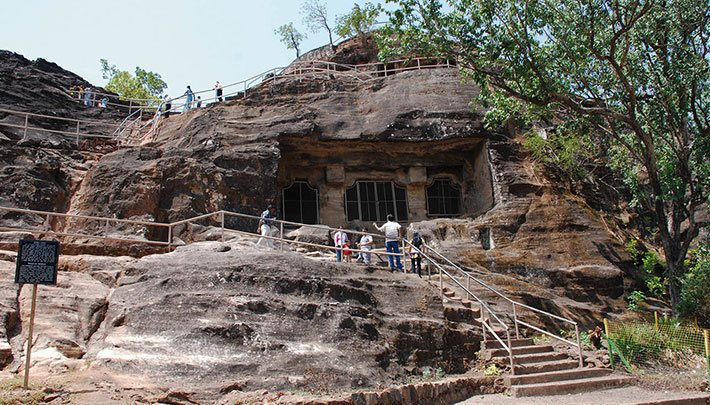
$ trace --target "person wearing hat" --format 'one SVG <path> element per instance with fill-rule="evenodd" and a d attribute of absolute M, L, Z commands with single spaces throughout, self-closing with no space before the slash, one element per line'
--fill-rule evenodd
<path fill-rule="evenodd" d="M 265 238 L 265 237 L 272 237 L 279 231 L 275 225 L 274 221 L 276 218 L 276 208 L 273 204 L 269 204 L 266 210 L 262 212 L 259 222 L 257 231 L 261 236 L 256 245 L 261 246 L 264 241 L 269 248 L 274 248 L 274 244 L 273 239 Z"/>

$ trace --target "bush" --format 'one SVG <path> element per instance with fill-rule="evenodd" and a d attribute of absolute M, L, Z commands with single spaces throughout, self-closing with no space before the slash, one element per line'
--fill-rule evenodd
<path fill-rule="evenodd" d="M 710 328 L 710 247 L 706 242 L 702 247 L 692 252 L 688 261 L 689 270 L 682 282 L 679 310 L 681 317 L 696 319 L 699 326 L 707 328 Z"/>
<path fill-rule="evenodd" d="M 642 307 L 645 302 L 646 298 L 645 294 L 641 291 L 636 290 L 628 295 L 627 300 L 629 302 L 628 309 L 635 312 L 639 312 L 643 309 Z"/>

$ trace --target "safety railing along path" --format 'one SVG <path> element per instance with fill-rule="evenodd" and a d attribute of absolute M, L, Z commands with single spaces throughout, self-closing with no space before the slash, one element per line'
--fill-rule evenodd
<path fill-rule="evenodd" d="M 11 231 L 37 234 L 145 244 L 165 247 L 169 250 L 180 245 L 175 242 L 176 228 L 209 219 L 214 227 L 220 230 L 219 238 L 223 243 L 228 235 L 236 235 L 279 242 L 279 249 L 283 251 L 285 244 L 329 251 L 342 251 L 346 248 L 285 238 L 284 232 L 287 227 L 333 232 L 343 231 L 351 235 L 369 235 L 375 238 L 384 239 L 383 235 L 365 232 L 274 219 L 269 221 L 278 227 L 278 236 L 266 235 L 228 227 L 229 218 L 252 221 L 252 226 L 261 220 L 260 216 L 221 210 L 183 220 L 167 223 L 61 213 L 6 207 L 0 207 L 0 212 L 13 213 L 19 215 L 33 215 L 41 218 L 39 227 L 15 226 L 0 226 L 0 231 Z M 511 343 L 511 327 L 503 320 L 507 315 L 494 310 L 488 302 L 472 290 L 471 283 L 476 284 L 512 305 L 512 320 L 516 339 L 520 339 L 520 328 L 525 327 L 563 342 L 579 350 L 579 367 L 583 367 L 583 355 L 577 322 L 533 307 L 514 300 L 472 275 L 430 246 L 425 244 L 423 249 L 419 249 L 403 238 L 404 246 L 417 253 L 439 272 L 439 290 L 443 299 L 445 278 L 465 293 L 466 298 L 478 304 L 480 308 L 480 322 L 482 334 L 485 342 L 489 334 L 508 354 L 512 374 L 515 370 L 513 347 Z M 521 309 L 574 326 L 576 342 L 570 340 L 521 319 Z M 118 236 L 111 234 L 112 226 L 136 226 L 148 228 L 158 228 L 166 236 L 164 240 Z M 65 222 L 69 220 L 93 222 L 93 228 L 100 229 L 99 234 L 55 230 L 53 224 L 59 219 Z M 373 250 L 349 248 L 352 253 L 365 253 L 404 257 L 405 253 L 389 253 Z M 460 280 L 461 276 L 466 279 L 465 283 Z M 431 271 L 427 276 L 431 279 Z"/>
<path fill-rule="evenodd" d="M 581 342 L 579 330 L 579 325 L 576 321 L 557 315 L 548 312 L 514 300 L 488 284 L 479 278 L 473 275 L 430 246 L 425 244 L 425 249 L 433 256 L 446 263 L 449 267 L 454 269 L 453 272 L 466 280 L 466 286 L 448 272 L 446 273 L 449 278 L 467 294 L 470 294 L 471 284 L 478 285 L 508 303 L 512 306 L 512 318 L 516 339 L 520 339 L 520 331 L 521 327 L 525 327 L 564 343 L 575 348 L 578 352 L 580 368 L 584 367 L 584 363 L 583 348 Z M 554 333 L 532 324 L 521 319 L 521 311 L 529 311 L 540 317 L 544 317 L 550 319 L 569 325 L 574 328 L 575 341 L 572 341 L 559 334 Z"/>
<path fill-rule="evenodd" d="M 115 139 L 116 124 L 102 121 L 59 117 L 0 108 L 0 114 L 17 117 L 22 123 L 16 123 L 0 121 L 0 126 L 21 129 L 23 133 L 23 138 L 27 136 L 28 131 L 34 131 L 54 134 L 74 139 L 78 147 L 81 140 L 86 138 Z M 50 129 L 36 126 L 30 122 L 30 118 L 35 118 L 40 120 L 53 121 L 72 128 L 71 130 L 66 130 Z M 101 128 L 102 133 L 88 132 L 90 129 Z"/>

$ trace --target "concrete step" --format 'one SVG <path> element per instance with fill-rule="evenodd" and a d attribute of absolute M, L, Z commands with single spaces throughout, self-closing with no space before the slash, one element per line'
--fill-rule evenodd
<path fill-rule="evenodd" d="M 548 372 L 524 375 L 516 375 L 504 377 L 506 386 L 535 384 L 558 381 L 563 381 L 606 376 L 614 372 L 610 369 L 598 368 L 577 368 L 577 369 Z"/>
<path fill-rule="evenodd" d="M 574 369 L 579 367 L 579 362 L 576 360 L 567 359 L 565 360 L 558 360 L 525 364 L 515 364 L 515 375 L 523 375 L 556 371 Z"/>
<path fill-rule="evenodd" d="M 518 385 L 511 387 L 511 395 L 514 397 L 539 396 L 570 394 L 612 388 L 630 384 L 636 379 L 626 376 L 614 375 L 610 376 L 596 377 L 565 381 L 550 382 L 534 384 Z"/>
<path fill-rule="evenodd" d="M 511 346 L 514 347 L 529 346 L 534 345 L 533 338 L 525 338 L 523 339 L 511 339 Z M 482 349 L 493 349 L 502 348 L 501 343 L 496 340 L 490 340 L 490 339 L 485 342 L 482 342 Z"/>
<path fill-rule="evenodd" d="M 523 365 L 527 364 L 540 363 L 569 359 L 569 357 L 566 353 L 554 352 L 537 353 L 517 355 L 514 355 L 514 360 L 515 364 Z M 500 357 L 495 357 L 491 360 L 496 361 L 505 361 L 509 358 L 506 356 L 502 356 Z"/>
<path fill-rule="evenodd" d="M 545 353 L 555 351 L 551 345 L 533 345 L 531 346 L 527 346 L 513 347 L 513 355 L 520 355 L 538 353 Z M 491 349 L 485 350 L 485 358 L 489 359 L 495 357 L 504 357 L 508 355 L 507 350 L 500 348 L 496 349 Z"/>

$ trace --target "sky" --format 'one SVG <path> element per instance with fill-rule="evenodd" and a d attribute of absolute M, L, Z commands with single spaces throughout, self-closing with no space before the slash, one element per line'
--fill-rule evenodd
<path fill-rule="evenodd" d="M 81 76 L 93 84 L 103 86 L 108 81 L 101 78 L 99 59 L 104 58 L 122 70 L 133 72 L 136 66 L 160 74 L 169 87 L 166 93 L 173 97 L 181 95 L 189 84 L 194 91 L 212 88 L 216 80 L 226 84 L 243 80 L 273 68 L 287 66 L 295 57 L 295 51 L 286 49 L 273 32 L 277 27 L 292 21 L 298 30 L 308 35 L 302 46 L 301 53 L 328 43 L 327 32 L 310 33 L 303 23 L 300 11 L 303 0 L 170 0 L 119 0 L 115 1 L 87 0 L 27 0 L 21 1 L 1 0 L 3 21 L 0 25 L 0 49 L 16 52 L 32 60 L 41 57 Z M 336 15 L 348 13 L 356 0 L 325 0 L 332 26 Z M 383 0 L 370 0 L 385 5 Z"/>

